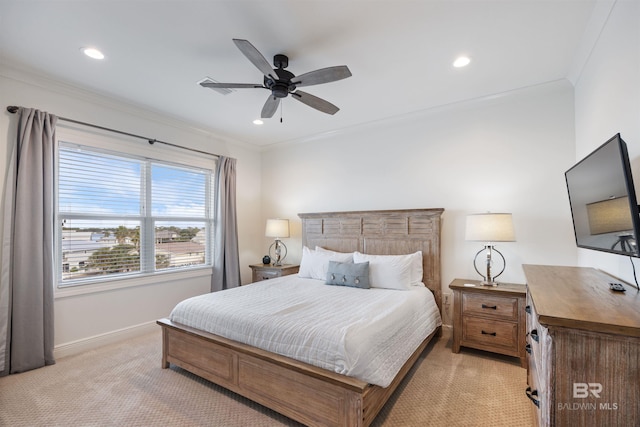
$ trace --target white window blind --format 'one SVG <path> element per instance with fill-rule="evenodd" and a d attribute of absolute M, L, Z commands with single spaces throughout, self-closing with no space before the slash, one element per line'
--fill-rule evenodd
<path fill-rule="evenodd" d="M 59 226 L 57 259 L 59 286 L 84 284 L 88 281 L 101 281 L 120 277 L 210 266 L 212 257 L 211 250 L 213 218 L 212 213 L 213 170 L 182 165 L 79 145 L 61 142 L 58 149 L 57 222 Z"/>

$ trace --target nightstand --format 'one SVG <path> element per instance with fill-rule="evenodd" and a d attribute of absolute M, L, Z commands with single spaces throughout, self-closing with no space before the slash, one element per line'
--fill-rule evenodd
<path fill-rule="evenodd" d="M 298 273 L 299 269 L 299 265 L 288 264 L 284 264 L 281 266 L 275 266 L 268 264 L 255 264 L 249 266 L 252 270 L 252 282 L 257 282 L 274 278 Z"/>
<path fill-rule="evenodd" d="M 501 283 L 497 286 L 483 286 L 479 280 L 454 279 L 448 287 L 454 292 L 453 343 L 452 351 L 457 354 L 461 347 L 468 347 L 520 358 L 521 367 L 527 367 L 525 348 L 525 319 L 526 285 L 517 284 Z"/>

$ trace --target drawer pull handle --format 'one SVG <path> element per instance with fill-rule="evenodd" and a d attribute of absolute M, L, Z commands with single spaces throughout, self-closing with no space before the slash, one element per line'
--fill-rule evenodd
<path fill-rule="evenodd" d="M 491 309 L 496 310 L 497 308 L 497 306 L 495 305 L 491 306 L 484 304 L 483 304 L 480 306 L 484 309 Z"/>
<path fill-rule="evenodd" d="M 531 314 L 532 312 L 530 304 L 529 306 L 528 304 L 525 308 L 525 312 L 528 314 Z"/>
<path fill-rule="evenodd" d="M 534 329 L 528 334 L 531 336 L 534 341 L 539 342 L 539 338 L 538 333 L 536 329 Z"/>
<path fill-rule="evenodd" d="M 531 387 L 527 387 L 526 392 L 527 397 L 539 408 L 540 406 L 540 402 L 538 398 L 537 400 L 538 395 L 538 391 L 536 390 L 531 390 Z"/>
<path fill-rule="evenodd" d="M 526 344 L 525 349 L 525 350 L 528 354 L 532 354 L 532 349 L 530 344 Z"/>
<path fill-rule="evenodd" d="M 481 334 L 485 335 L 496 336 L 496 332 L 487 332 L 483 330 L 481 330 Z"/>

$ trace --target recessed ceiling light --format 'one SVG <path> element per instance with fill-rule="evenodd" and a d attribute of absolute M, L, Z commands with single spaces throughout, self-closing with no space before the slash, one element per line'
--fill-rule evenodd
<path fill-rule="evenodd" d="M 264 122 L 260 119 L 255 119 L 254 121 L 253 119 L 253 124 L 258 125 L 262 125 Z"/>
<path fill-rule="evenodd" d="M 470 58 L 469 58 L 465 56 L 460 56 L 453 62 L 453 66 L 457 68 L 464 67 L 468 65 L 471 61 Z"/>
<path fill-rule="evenodd" d="M 94 59 L 104 59 L 104 54 L 97 49 L 95 48 L 82 48 L 83 53 L 88 56 Z"/>

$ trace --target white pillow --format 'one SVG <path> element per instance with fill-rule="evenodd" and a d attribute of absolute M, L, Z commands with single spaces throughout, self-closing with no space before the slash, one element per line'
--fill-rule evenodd
<path fill-rule="evenodd" d="M 371 288 L 381 288 L 403 290 L 407 290 L 412 286 L 423 286 L 422 281 L 422 252 L 418 251 L 414 253 L 406 255 L 375 255 L 363 254 L 359 252 L 354 252 L 353 259 L 354 263 L 369 262 L 370 284 Z"/>
<path fill-rule="evenodd" d="M 411 286 L 424 286 L 423 279 L 423 257 L 422 251 L 418 251 L 411 254 L 403 255 L 366 255 L 368 256 L 374 256 L 383 261 L 385 260 L 392 261 L 395 259 L 401 260 L 405 259 L 409 259 L 411 262 L 411 267 L 410 276 Z M 365 255 L 367 254 L 359 254 L 361 255 Z"/>
<path fill-rule="evenodd" d="M 347 253 L 329 252 L 312 250 L 305 246 L 303 248 L 302 256 L 298 276 L 302 278 L 310 278 L 322 280 L 326 280 L 329 265 L 329 261 L 346 262 L 353 262 L 353 257 L 351 253 Z"/>
<path fill-rule="evenodd" d="M 411 282 L 412 286 L 424 286 L 423 279 L 423 255 L 422 251 L 418 251 L 414 253 L 407 255 L 411 258 L 412 262 L 411 273 Z"/>
<path fill-rule="evenodd" d="M 351 257 L 353 253 L 351 253 L 339 252 L 324 248 L 320 246 L 316 246 L 315 249 L 316 251 L 329 253 L 341 255 L 351 255 Z"/>

